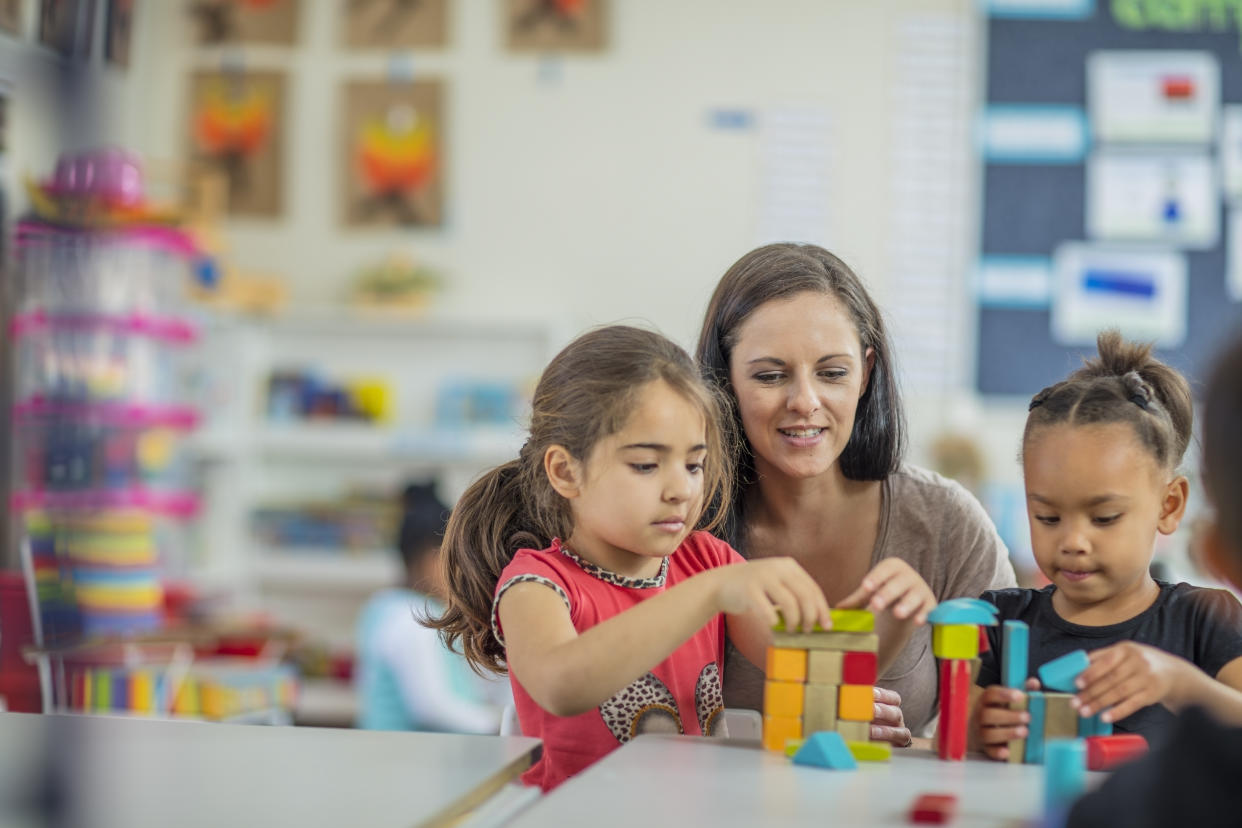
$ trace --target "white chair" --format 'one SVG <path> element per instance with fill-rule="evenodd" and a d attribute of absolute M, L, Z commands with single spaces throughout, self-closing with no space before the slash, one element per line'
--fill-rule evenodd
<path fill-rule="evenodd" d="M 520 736 L 522 735 L 515 705 L 511 702 L 504 706 L 499 731 L 499 735 L 504 736 Z"/>

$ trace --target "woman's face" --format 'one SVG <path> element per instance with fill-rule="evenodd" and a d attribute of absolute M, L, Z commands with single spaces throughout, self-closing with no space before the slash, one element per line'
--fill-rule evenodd
<path fill-rule="evenodd" d="M 805 291 L 785 299 L 773 300 L 761 305 L 741 324 L 730 358 L 730 380 L 737 399 L 744 432 L 752 448 L 757 471 L 766 475 L 779 474 L 798 479 L 815 477 L 831 470 L 851 436 L 859 399 L 865 391 L 874 359 L 872 350 L 863 351 L 857 331 L 844 306 L 833 295 Z"/>

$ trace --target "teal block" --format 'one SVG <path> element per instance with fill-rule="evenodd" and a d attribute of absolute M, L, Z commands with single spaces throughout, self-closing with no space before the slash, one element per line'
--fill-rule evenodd
<path fill-rule="evenodd" d="M 1104 722 L 1101 718 L 1101 712 L 1088 717 L 1080 717 L 1078 727 L 1078 734 L 1080 737 L 1101 736 L 1113 735 L 1113 727 L 1112 723 Z"/>
<path fill-rule="evenodd" d="M 1090 662 L 1086 652 L 1080 649 L 1045 664 L 1039 668 L 1038 674 L 1044 689 L 1072 693 L 1076 691 L 1074 682 L 1078 675 L 1088 667 Z"/>
<path fill-rule="evenodd" d="M 806 765 L 838 770 L 852 770 L 858 767 L 856 761 L 840 733 L 833 731 L 818 731 L 807 738 L 794 756 L 793 764 Z"/>
<path fill-rule="evenodd" d="M 1003 672 L 1002 681 L 1005 687 L 1023 689 L 1028 672 L 1029 654 L 1029 628 L 1026 623 L 1018 620 L 1007 620 L 1003 624 L 1002 658 Z"/>
<path fill-rule="evenodd" d="M 933 625 L 950 624 L 967 624 L 991 626 L 997 624 L 998 607 L 982 599 L 957 598 L 942 602 L 929 613 L 927 620 Z"/>
<path fill-rule="evenodd" d="M 1046 707 L 1044 693 L 1040 691 L 1032 691 L 1028 694 L 1028 706 L 1027 711 L 1030 717 L 1025 745 L 1024 762 L 1028 764 L 1041 764 L 1044 759 L 1044 735 L 1046 723 L 1045 711 Z"/>
<path fill-rule="evenodd" d="M 1069 740 L 1055 739 L 1047 743 L 1045 753 L 1045 810 L 1054 810 L 1072 803 L 1085 790 L 1087 763 L 1087 750 L 1085 741 L 1081 739 Z"/>

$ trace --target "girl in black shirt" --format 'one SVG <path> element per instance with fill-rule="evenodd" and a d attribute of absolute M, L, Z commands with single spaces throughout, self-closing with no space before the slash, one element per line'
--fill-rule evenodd
<path fill-rule="evenodd" d="M 1125 342 L 1115 330 L 1098 337 L 1099 355 L 1062 382 L 1043 390 L 1032 399 L 1022 442 L 1022 461 L 1034 556 L 1051 585 L 1043 590 L 1001 590 L 983 595 L 998 606 L 1000 620 L 1021 619 L 1031 625 L 1028 676 L 1048 660 L 1080 647 L 1089 651 L 1090 665 L 1077 679 L 1078 691 L 1072 703 L 1083 717 L 1097 714 L 1120 729 L 1152 735 L 1176 711 L 1195 704 L 1227 717 L 1242 719 L 1242 608 L 1229 592 L 1156 582 L 1148 573 L 1157 535 L 1175 532 L 1185 512 L 1189 483 L 1177 470 L 1192 433 L 1191 393 L 1184 376 L 1151 356 L 1150 347 Z M 1008 709 L 1010 701 L 1021 699 L 1021 691 L 998 686 L 999 627 L 994 627 L 978 680 L 985 688 L 976 707 L 972 732 L 977 745 L 996 760 L 1008 758 L 1008 740 L 1025 738 L 1029 714 Z"/>

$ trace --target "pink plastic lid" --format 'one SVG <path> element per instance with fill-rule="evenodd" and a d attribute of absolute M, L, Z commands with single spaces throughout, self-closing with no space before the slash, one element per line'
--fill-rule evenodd
<path fill-rule="evenodd" d="M 196 493 L 180 491 L 161 492 L 140 488 L 129 489 L 68 491 L 22 490 L 13 492 L 10 497 L 10 508 L 16 511 L 42 510 L 67 511 L 95 511 L 111 509 L 137 509 L 179 519 L 189 519 L 196 516 L 201 506 L 201 499 Z"/>
<path fill-rule="evenodd" d="M 88 402 L 51 400 L 41 395 L 34 395 L 12 406 L 15 420 L 23 421 L 53 418 L 80 421 L 100 422 L 110 425 L 139 428 L 150 427 L 165 427 L 186 430 L 195 428 L 201 419 L 198 410 L 189 406 L 153 405 L 122 402 Z"/>
<path fill-rule="evenodd" d="M 162 317 L 139 313 L 124 315 L 114 315 L 94 313 L 49 313 L 43 309 L 17 315 L 10 321 L 9 336 L 14 339 L 36 332 L 49 330 L 90 331 L 106 330 L 119 335 L 146 336 L 153 339 L 179 344 L 193 343 L 200 333 L 197 325 L 184 319 L 173 317 Z"/>

